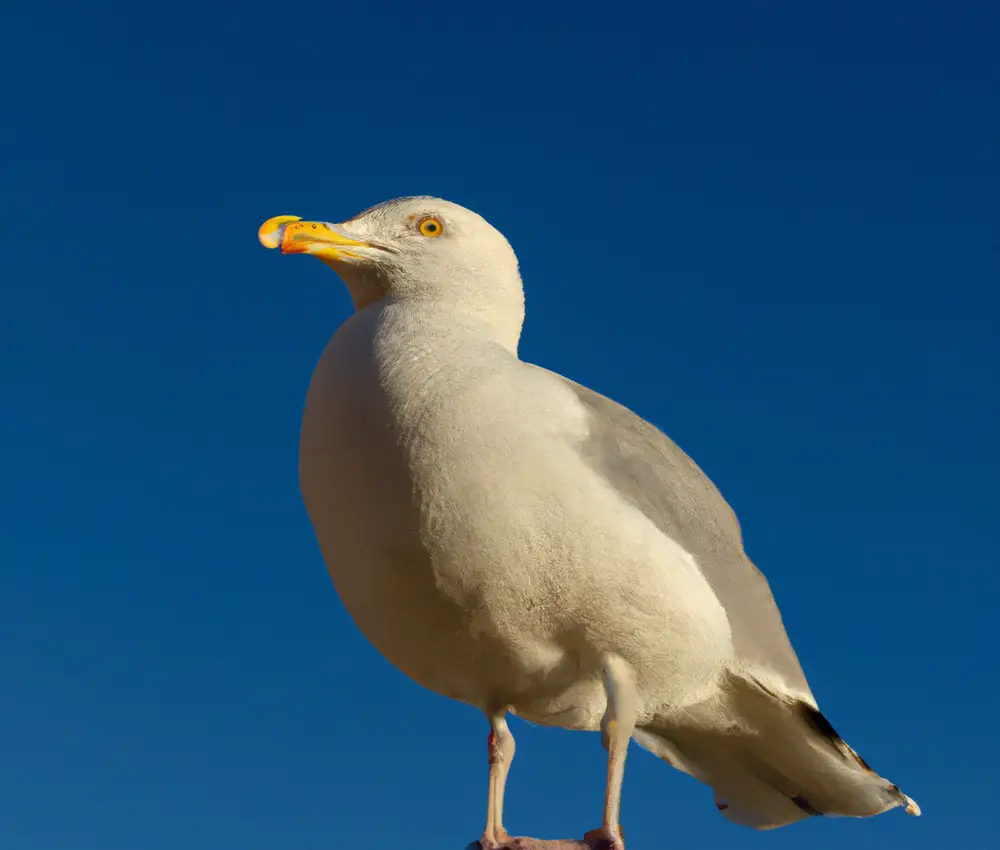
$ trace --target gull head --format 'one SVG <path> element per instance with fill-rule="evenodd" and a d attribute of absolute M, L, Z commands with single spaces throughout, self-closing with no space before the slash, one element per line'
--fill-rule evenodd
<path fill-rule="evenodd" d="M 294 216 L 276 216 L 263 223 L 257 235 L 266 248 L 279 248 L 285 254 L 307 254 L 317 257 L 340 274 L 358 311 L 387 298 L 440 309 L 450 309 L 487 323 L 508 339 L 513 334 L 515 347 L 523 319 L 524 302 L 517 257 L 506 238 L 480 215 L 455 203 L 432 197 L 420 196 L 386 201 L 342 222 L 306 221 Z"/>

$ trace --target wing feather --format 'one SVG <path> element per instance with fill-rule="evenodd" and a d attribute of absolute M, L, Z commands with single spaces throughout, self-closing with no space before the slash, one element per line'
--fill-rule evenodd
<path fill-rule="evenodd" d="M 773 673 L 791 692 L 813 699 L 797 656 L 791 645 L 767 579 L 745 554 L 738 518 L 715 485 L 691 459 L 661 431 L 619 403 L 555 373 L 551 373 L 572 389 L 590 414 L 591 433 L 583 449 L 587 461 L 630 502 L 654 522 L 661 531 L 683 546 L 695 559 L 729 617 L 735 646 L 739 659 L 755 670 Z"/>

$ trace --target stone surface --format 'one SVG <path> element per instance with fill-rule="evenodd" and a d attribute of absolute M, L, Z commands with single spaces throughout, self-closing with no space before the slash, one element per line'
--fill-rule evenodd
<path fill-rule="evenodd" d="M 495 850 L 598 850 L 581 841 L 569 839 L 547 840 L 525 837 L 513 838 L 508 842 L 495 848 Z M 481 850 L 481 845 L 478 840 L 466 846 L 465 850 Z"/>
<path fill-rule="evenodd" d="M 613 845 L 608 841 L 596 835 L 592 838 L 589 833 L 586 840 L 563 839 L 547 840 L 528 837 L 514 837 L 505 843 L 491 848 L 489 850 L 614 850 Z M 468 845 L 464 850 L 482 850 L 482 844 L 478 840 Z"/>

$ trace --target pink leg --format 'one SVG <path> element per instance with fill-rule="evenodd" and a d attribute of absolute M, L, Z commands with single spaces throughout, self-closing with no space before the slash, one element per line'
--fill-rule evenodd
<path fill-rule="evenodd" d="M 585 841 L 595 850 L 624 850 L 624 843 L 619 819 L 620 803 L 626 755 L 630 739 L 634 731 L 638 712 L 638 701 L 631 673 L 627 666 L 618 657 L 608 657 L 602 673 L 607 697 L 607 706 L 601 725 L 602 739 L 608 751 L 608 769 L 603 826 L 586 834 Z"/>
<path fill-rule="evenodd" d="M 515 752 L 515 741 L 505 721 L 505 710 L 489 715 L 491 730 L 488 738 L 489 774 L 489 788 L 486 827 L 480 842 L 483 850 L 493 850 L 509 842 L 510 838 L 503 826 L 503 806 L 505 786 L 509 768 Z"/>

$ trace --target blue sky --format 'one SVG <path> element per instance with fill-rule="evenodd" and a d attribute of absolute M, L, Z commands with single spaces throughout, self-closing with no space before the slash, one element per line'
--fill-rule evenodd
<path fill-rule="evenodd" d="M 433 193 L 477 209 L 507 234 L 521 257 L 529 308 L 521 355 L 612 395 L 671 434 L 717 482 L 742 518 L 750 555 L 766 570 L 820 704 L 851 745 L 923 805 L 925 817 L 809 822 L 764 835 L 730 825 L 715 812 L 710 791 L 637 749 L 629 757 L 622 814 L 631 850 L 685 847 L 937 848 L 958 838 L 974 848 L 992 842 L 998 744 L 997 623 L 998 219 L 997 5 L 984 2 L 665 3 L 642 6 L 381 4 L 55 3 L 5 3 L 0 14 L 0 241 L 2 411 L 0 467 L 0 845 L 11 850 L 325 850 L 331 846 L 461 848 L 481 832 L 486 792 L 485 721 L 473 710 L 423 691 L 385 663 L 352 627 L 325 572 L 297 490 L 297 435 L 306 385 L 319 352 L 350 308 L 339 281 L 323 264 L 264 251 L 254 235 L 261 221 L 280 212 L 337 221 L 390 196 Z M 512 723 L 519 744 L 508 793 L 507 824 L 518 833 L 576 837 L 599 823 L 605 759 L 597 737 Z"/>

